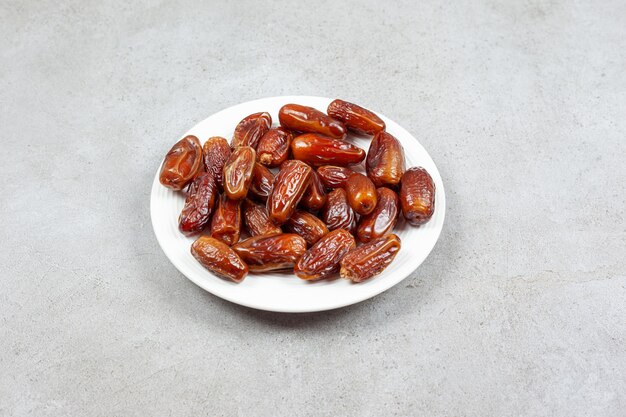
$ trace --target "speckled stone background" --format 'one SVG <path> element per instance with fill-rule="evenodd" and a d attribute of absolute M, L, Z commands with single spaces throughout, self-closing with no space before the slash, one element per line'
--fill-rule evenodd
<path fill-rule="evenodd" d="M 511 416 L 626 416 L 626 3 L 622 1 L 532 1 L 378 2 L 202 2 L 0 1 L 0 190 L 0 416 L 9 416 Z M 441 239 L 426 262 L 404 282 L 376 298 L 348 308 L 317 314 L 283 315 L 242 308 L 205 293 L 177 272 L 159 249 L 149 221 L 149 189 L 162 155 L 189 127 L 222 108 L 251 99 L 288 93 L 347 98 L 388 115 L 413 132 L 430 152 L 446 184 L 449 208 Z"/>

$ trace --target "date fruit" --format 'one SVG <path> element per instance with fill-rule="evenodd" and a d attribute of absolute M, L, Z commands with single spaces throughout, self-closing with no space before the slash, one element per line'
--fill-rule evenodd
<path fill-rule="evenodd" d="M 307 163 L 315 166 L 324 165 L 335 165 L 344 166 L 357 164 L 364 160 L 366 155 L 364 150 L 346 141 L 334 139 L 314 133 L 308 133 L 295 137 L 291 144 L 291 150 L 294 159 L 301 160 Z"/>
<path fill-rule="evenodd" d="M 224 195 L 222 195 L 218 202 L 211 221 L 211 236 L 231 246 L 239 240 L 241 229 L 241 200 L 233 200 Z"/>
<path fill-rule="evenodd" d="M 435 185 L 429 173 L 423 167 L 414 167 L 406 171 L 402 177 L 399 197 L 402 210 L 404 217 L 411 225 L 418 226 L 427 222 L 432 217 L 435 207 Z"/>
<path fill-rule="evenodd" d="M 320 166 L 317 170 L 317 173 L 325 186 L 329 189 L 344 188 L 349 177 L 354 172 L 349 168 L 329 165 Z"/>
<path fill-rule="evenodd" d="M 350 252 L 342 259 L 340 273 L 341 277 L 349 279 L 354 282 L 361 282 L 382 272 L 393 260 L 399 251 L 401 246 L 400 238 L 394 234 L 389 235 L 375 239 L 370 242 L 360 246 Z"/>
<path fill-rule="evenodd" d="M 214 238 L 207 236 L 201 236 L 191 245 L 191 253 L 205 268 L 219 276 L 229 279 L 235 282 L 240 282 L 244 279 L 248 272 L 248 267 L 234 250 L 224 243 Z"/>
<path fill-rule="evenodd" d="M 235 129 L 231 144 L 233 149 L 242 146 L 249 146 L 255 149 L 257 146 L 261 137 L 267 133 L 270 128 L 272 123 L 272 119 L 270 114 L 266 112 L 258 112 L 250 115 L 241 120 Z"/>
<path fill-rule="evenodd" d="M 397 139 L 392 135 L 384 131 L 375 135 L 370 145 L 367 156 L 366 165 L 366 171 L 368 176 L 377 187 L 384 186 L 388 186 L 394 188 L 398 185 L 405 170 L 405 159 L 403 147 Z"/>
<path fill-rule="evenodd" d="M 281 228 L 275 225 L 271 222 L 265 205 L 258 204 L 247 198 L 243 203 L 243 215 L 246 229 L 251 236 L 280 233 L 282 232 Z"/>
<path fill-rule="evenodd" d="M 328 194 L 326 203 L 320 212 L 321 218 L 330 230 L 340 229 L 341 228 L 353 232 L 356 230 L 356 217 L 347 200 L 347 196 L 345 190 L 339 187 Z"/>
<path fill-rule="evenodd" d="M 256 158 L 256 152 L 252 147 L 246 146 L 242 146 L 235 149 L 224 166 L 223 172 L 224 192 L 228 197 L 235 200 L 239 200 L 245 198 L 248 192 L 252 179 L 252 174 Z"/>
<path fill-rule="evenodd" d="M 311 211 L 317 211 L 322 208 L 326 201 L 326 192 L 325 187 L 320 178 L 318 174 L 313 170 L 311 172 L 311 180 L 309 186 L 305 192 L 300 205 L 305 208 Z"/>
<path fill-rule="evenodd" d="M 286 160 L 289 154 L 290 145 L 294 135 L 289 131 L 281 127 L 270 129 L 260 140 L 257 149 L 257 154 L 259 162 L 264 165 L 270 167 L 278 167 Z"/>
<path fill-rule="evenodd" d="M 203 149 L 205 170 L 212 173 L 214 177 L 217 186 L 220 191 L 223 190 L 223 168 L 231 154 L 231 149 L 225 138 L 216 136 L 208 139 L 204 144 Z"/>
<path fill-rule="evenodd" d="M 324 222 L 311 213 L 301 210 L 296 210 L 284 226 L 287 231 L 297 234 L 304 238 L 304 239 L 309 246 L 314 244 L 325 235 L 330 232 Z"/>
<path fill-rule="evenodd" d="M 183 234 L 188 235 L 200 232 L 208 225 L 217 192 L 214 179 L 212 174 L 207 172 L 203 172 L 194 179 L 189 187 L 185 203 L 182 211 L 179 217 L 179 229 Z"/>
<path fill-rule="evenodd" d="M 312 169 L 303 162 L 296 160 L 289 160 L 282 165 L 280 170 L 275 179 L 273 188 L 267 200 L 267 206 L 270 218 L 275 224 L 280 225 L 286 222 L 291 216 L 295 210 L 310 182 Z"/>
<path fill-rule="evenodd" d="M 257 162 L 254 165 L 251 184 L 249 190 L 249 195 L 265 203 L 273 187 L 274 181 L 274 174 L 267 168 Z"/>
<path fill-rule="evenodd" d="M 400 210 L 400 205 L 398 195 L 392 190 L 385 187 L 377 188 L 377 203 L 375 209 L 367 215 L 361 217 L 358 223 L 356 235 L 358 240 L 362 242 L 368 242 L 374 239 L 384 236 L 392 231 L 396 224 Z"/>
<path fill-rule="evenodd" d="M 359 173 L 353 173 L 348 179 L 345 186 L 346 193 L 348 202 L 353 210 L 360 215 L 366 215 L 372 212 L 376 206 L 377 202 L 377 197 L 376 188 L 370 179 L 364 175 Z"/>
<path fill-rule="evenodd" d="M 259 272 L 288 269 L 293 267 L 299 258 L 303 255 L 306 250 L 306 243 L 303 238 L 295 234 L 281 234 L 255 236 L 244 240 L 234 246 L 233 249 L 243 260 L 248 266 L 250 272 Z"/>
<path fill-rule="evenodd" d="M 344 139 L 346 136 L 346 127 L 339 121 L 314 108 L 296 104 L 285 104 L 279 111 L 279 120 L 281 125 L 288 129 L 302 132 L 317 133 L 336 139 Z"/>
<path fill-rule="evenodd" d="M 337 229 L 327 234 L 305 252 L 295 265 L 294 272 L 300 278 L 306 280 L 313 280 L 325 278 L 338 271 L 340 263 L 344 256 L 350 251 L 355 248 L 356 244 L 353 236 L 346 229 Z"/>
<path fill-rule="evenodd" d="M 160 172 L 159 179 L 161 184 L 174 190 L 181 190 L 195 177 L 202 167 L 202 147 L 197 137 L 190 135 L 183 138 L 172 147 L 166 155 Z"/>
<path fill-rule="evenodd" d="M 373 135 L 381 131 L 385 130 L 385 122 L 372 112 L 362 107 L 352 103 L 338 99 L 330 103 L 327 109 L 328 115 L 343 122 L 348 129 L 359 134 L 366 134 Z"/>

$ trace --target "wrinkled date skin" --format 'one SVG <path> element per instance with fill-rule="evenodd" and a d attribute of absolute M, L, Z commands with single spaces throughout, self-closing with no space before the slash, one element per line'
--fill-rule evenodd
<path fill-rule="evenodd" d="M 406 171 L 402 177 L 399 197 L 402 210 L 404 217 L 411 225 L 418 226 L 429 221 L 434 212 L 435 206 L 435 185 L 429 173 L 423 167 L 414 167 Z"/>
<path fill-rule="evenodd" d="M 229 279 L 235 282 L 241 282 L 248 273 L 248 267 L 234 250 L 224 243 L 214 238 L 207 236 L 201 236 L 191 245 L 191 253 L 205 268 L 219 276 Z"/>
<path fill-rule="evenodd" d="M 174 145 L 166 155 L 160 172 L 159 179 L 162 185 L 175 190 L 181 190 L 201 171 L 202 165 L 202 147 L 197 137 L 190 135 L 182 139 Z"/>
<path fill-rule="evenodd" d="M 211 229 L 210 233 L 212 237 L 222 241 L 228 245 L 231 246 L 239 240 L 241 229 L 241 200 L 235 200 L 229 199 L 226 195 L 222 195 L 218 202 L 211 221 Z"/>
<path fill-rule="evenodd" d="M 400 210 L 399 198 L 393 190 L 385 187 L 377 188 L 377 204 L 374 210 L 366 216 L 362 216 L 359 221 L 356 234 L 359 241 L 364 242 L 368 242 L 374 239 L 384 236 L 392 231 L 396 224 Z"/>
<path fill-rule="evenodd" d="M 254 166 L 252 175 L 252 179 L 249 190 L 250 195 L 260 201 L 266 202 L 269 195 L 273 187 L 275 176 L 269 169 L 257 162 Z"/>
<path fill-rule="evenodd" d="M 309 246 L 314 244 L 322 237 L 330 232 L 324 222 L 311 213 L 301 210 L 296 210 L 294 213 L 284 226 L 287 231 L 297 234 L 304 238 L 304 239 Z"/>
<path fill-rule="evenodd" d="M 399 237 L 393 233 L 386 236 L 378 238 L 351 251 L 342 259 L 340 273 L 341 277 L 349 279 L 354 282 L 361 282 L 381 273 L 393 260 L 401 248 L 401 242 Z"/>
<path fill-rule="evenodd" d="M 347 128 L 352 131 L 362 135 L 366 134 L 373 135 L 381 131 L 385 130 L 385 122 L 372 112 L 362 107 L 352 103 L 338 99 L 330 103 L 327 109 L 328 115 L 344 123 Z"/>
<path fill-rule="evenodd" d="M 273 224 L 270 220 L 265 205 L 261 205 L 254 202 L 249 199 L 245 199 L 243 205 L 243 216 L 246 229 L 251 236 L 256 236 L 260 235 L 281 233 L 282 231 L 280 227 Z"/>
<path fill-rule="evenodd" d="M 395 137 L 388 133 L 383 131 L 375 135 L 370 145 L 367 156 L 366 165 L 366 171 L 368 176 L 377 187 L 386 186 L 393 188 L 397 187 L 405 170 L 405 159 L 403 147 Z"/>
<path fill-rule="evenodd" d="M 350 175 L 355 172 L 349 168 L 329 165 L 321 166 L 316 170 L 322 182 L 326 187 L 327 189 L 344 188 L 347 181 Z"/>
<path fill-rule="evenodd" d="M 267 200 L 267 207 L 271 221 L 278 225 L 284 224 L 292 215 L 300 201 L 310 182 L 312 169 L 303 162 L 295 160 L 289 160 L 282 165 L 280 171 L 277 175 L 274 182 L 274 186 Z"/>
<path fill-rule="evenodd" d="M 250 272 L 261 272 L 288 269 L 293 267 L 299 258 L 303 255 L 307 248 L 305 240 L 301 237 L 295 234 L 284 234 L 280 234 L 255 236 L 244 240 L 233 247 L 235 251 L 243 260 L 248 265 Z"/>
<path fill-rule="evenodd" d="M 290 130 L 312 133 L 318 133 L 336 139 L 344 139 L 346 136 L 346 128 L 341 121 L 337 120 L 314 108 L 296 104 L 285 104 L 279 111 L 279 121 L 282 126 Z"/>
<path fill-rule="evenodd" d="M 301 160 L 311 165 L 317 166 L 324 165 L 335 165 L 344 166 L 357 164 L 365 159 L 365 151 L 362 149 L 346 141 L 334 139 L 317 134 L 309 133 L 295 137 L 291 144 L 291 150 L 294 159 Z"/>
<path fill-rule="evenodd" d="M 348 203 L 346 193 L 344 189 L 338 188 L 328 194 L 326 203 L 320 213 L 321 218 L 330 230 L 340 229 L 341 228 L 353 232 L 356 230 L 356 217 L 353 210 Z"/>
<path fill-rule="evenodd" d="M 258 112 L 250 115 L 246 117 L 237 125 L 231 143 L 233 149 L 242 146 L 249 146 L 256 149 L 260 139 L 269 131 L 272 123 L 272 119 L 270 114 L 266 112 Z"/>
<path fill-rule="evenodd" d="M 376 206 L 377 202 L 377 197 L 376 188 L 370 179 L 364 175 L 359 173 L 353 173 L 348 179 L 345 186 L 346 193 L 348 202 L 353 210 L 360 215 L 366 215 L 372 212 Z"/>
<path fill-rule="evenodd" d="M 243 146 L 235 149 L 224 166 L 223 173 L 224 192 L 230 199 L 239 200 L 245 198 L 248 192 L 252 179 L 252 174 L 256 158 L 256 151 L 251 147 Z"/>
<path fill-rule="evenodd" d="M 209 223 L 211 212 L 213 208 L 217 191 L 212 173 L 203 172 L 192 181 L 189 188 L 184 207 L 179 217 L 179 229 L 183 234 L 188 235 L 194 234 L 203 230 Z"/>
<path fill-rule="evenodd" d="M 302 255 L 296 264 L 294 271 L 299 278 L 306 280 L 313 280 L 325 278 L 338 271 L 340 263 L 344 256 L 356 246 L 354 238 L 349 232 L 343 229 L 338 229 L 327 234 L 323 237 Z"/>
<path fill-rule="evenodd" d="M 271 129 L 261 138 L 257 148 L 257 154 L 259 162 L 264 165 L 270 167 L 278 167 L 286 160 L 289 154 L 290 145 L 294 135 L 289 131 L 281 127 Z"/>
<path fill-rule="evenodd" d="M 311 180 L 309 186 L 305 192 L 300 205 L 305 208 L 311 211 L 317 211 L 321 209 L 324 205 L 326 201 L 326 192 L 325 187 L 321 180 L 319 176 L 316 172 L 312 170 L 311 175 Z"/>
<path fill-rule="evenodd" d="M 211 172 L 213 175 L 217 186 L 220 191 L 223 190 L 223 168 L 231 154 L 231 149 L 225 138 L 221 137 L 210 137 L 205 143 L 203 147 L 204 160 L 204 164 L 206 172 Z"/>

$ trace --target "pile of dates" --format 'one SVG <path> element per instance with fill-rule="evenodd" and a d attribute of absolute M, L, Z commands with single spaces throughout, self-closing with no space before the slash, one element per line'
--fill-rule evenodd
<path fill-rule="evenodd" d="M 354 282 L 360 282 L 381 273 L 393 260 L 401 246 L 400 238 L 392 233 L 401 212 L 409 224 L 418 226 L 431 219 L 435 206 L 435 186 L 428 172 L 420 167 L 406 169 L 403 149 L 399 141 L 385 130 L 385 123 L 373 112 L 346 101 L 333 100 L 324 113 L 314 108 L 296 104 L 286 104 L 279 111 L 280 127 L 272 127 L 272 118 L 268 112 L 255 113 L 244 118 L 236 127 L 230 144 L 223 137 L 211 137 L 202 145 L 196 136 L 187 136 L 174 145 L 165 157 L 160 174 L 160 183 L 174 190 L 186 190 L 186 200 L 179 218 L 179 230 L 186 235 L 200 235 L 190 248 L 193 256 L 211 272 L 236 282 L 242 281 L 248 273 L 290 269 L 302 280 L 318 280 L 337 274 Z M 373 136 L 367 153 L 347 140 L 348 130 L 362 136 Z M 355 172 L 350 167 L 364 162 L 366 174 Z"/>

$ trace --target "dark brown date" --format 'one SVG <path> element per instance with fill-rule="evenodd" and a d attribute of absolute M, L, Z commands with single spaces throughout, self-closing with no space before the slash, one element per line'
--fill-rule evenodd
<path fill-rule="evenodd" d="M 377 199 L 376 188 L 370 179 L 364 175 L 359 173 L 353 173 L 348 179 L 345 186 L 346 193 L 348 202 L 353 210 L 360 215 L 366 215 L 373 211 L 377 203 Z"/>
<path fill-rule="evenodd" d="M 396 224 L 400 210 L 399 200 L 397 194 L 392 190 L 385 187 L 377 188 L 377 203 L 375 209 L 367 215 L 361 217 L 358 223 L 356 235 L 359 241 L 363 242 L 367 242 L 385 235 L 392 231 Z"/>
<path fill-rule="evenodd" d="M 270 167 L 278 167 L 286 160 L 289 154 L 290 145 L 294 135 L 289 131 L 281 127 L 270 129 L 260 140 L 257 149 L 257 154 L 259 162 L 264 165 Z"/>
<path fill-rule="evenodd" d="M 359 134 L 366 134 L 373 135 L 381 131 L 385 130 L 385 124 L 383 120 L 379 118 L 376 114 L 362 107 L 352 103 L 338 99 L 330 103 L 327 109 L 327 113 L 332 117 L 343 122 L 348 129 Z"/>
<path fill-rule="evenodd" d="M 251 272 L 261 272 L 288 269 L 293 267 L 299 258 L 303 255 L 306 250 L 306 243 L 303 238 L 295 234 L 284 234 L 255 236 L 244 240 L 233 247 L 234 251 L 239 255 L 248 266 Z"/>
<path fill-rule="evenodd" d="M 272 123 L 272 119 L 270 114 L 266 112 L 258 112 L 250 115 L 241 120 L 235 129 L 231 144 L 234 149 L 241 146 L 249 146 L 256 149 L 260 139 L 267 133 L 270 128 Z"/>
<path fill-rule="evenodd" d="M 328 194 L 326 203 L 320 212 L 321 218 L 330 230 L 333 230 L 343 228 L 353 233 L 356 229 L 356 217 L 347 200 L 347 196 L 344 189 L 338 188 Z"/>
<path fill-rule="evenodd" d="M 248 272 L 248 267 L 234 250 L 224 243 L 214 238 L 207 236 L 201 236 L 191 245 L 191 253 L 205 268 L 219 276 L 229 279 L 235 282 L 240 282 L 244 279 Z"/>
<path fill-rule="evenodd" d="M 393 233 L 389 235 L 375 239 L 370 242 L 360 246 L 351 251 L 342 259 L 340 273 L 341 277 L 349 279 L 354 282 L 361 282 L 374 276 L 382 272 L 393 260 L 401 248 L 401 242 L 399 237 Z"/>
<path fill-rule="evenodd" d="M 249 190 L 249 195 L 260 201 L 265 202 L 267 199 L 273 187 L 275 176 L 269 169 L 257 162 L 254 165 L 252 176 L 252 181 Z"/>
<path fill-rule="evenodd" d="M 184 206 L 179 218 L 179 229 L 183 234 L 188 235 L 194 234 L 200 232 L 208 225 L 217 192 L 213 176 L 211 173 L 203 172 L 194 179 L 190 185 Z"/>
<path fill-rule="evenodd" d="M 301 210 L 296 210 L 284 226 L 287 231 L 298 234 L 298 235 L 302 236 L 308 245 L 312 245 L 329 232 L 327 227 L 324 222 L 311 213 Z"/>
<path fill-rule="evenodd" d="M 190 135 L 185 137 L 175 144 L 166 155 L 160 172 L 159 179 L 162 185 L 175 190 L 181 190 L 193 179 L 202 168 L 202 147 L 197 137 Z"/>
<path fill-rule="evenodd" d="M 309 186 L 305 192 L 300 204 L 303 207 L 311 211 L 317 211 L 322 208 L 326 201 L 326 192 L 325 187 L 321 180 L 319 176 L 316 172 L 312 170 L 311 173 L 311 180 Z"/>
<path fill-rule="evenodd" d="M 314 108 L 296 104 L 285 104 L 279 111 L 279 120 L 281 125 L 288 129 L 302 132 L 317 133 L 336 139 L 344 139 L 346 135 L 346 127 L 339 121 Z"/>
<path fill-rule="evenodd" d="M 252 147 L 246 146 L 235 148 L 224 166 L 223 173 L 224 193 L 230 198 L 236 200 L 242 199 L 246 197 L 252 180 L 252 174 L 256 158 L 256 152 Z"/>
<path fill-rule="evenodd" d="M 280 233 L 282 232 L 281 228 L 273 224 L 270 220 L 265 205 L 261 205 L 254 202 L 249 199 L 245 199 L 243 205 L 243 216 L 246 229 L 251 236 Z"/>
<path fill-rule="evenodd" d="M 241 229 L 241 200 L 233 200 L 224 195 L 222 195 L 218 202 L 211 221 L 211 236 L 231 246 L 239 241 Z"/>
<path fill-rule="evenodd" d="M 336 166 L 326 165 L 325 166 L 321 166 L 317 169 L 317 173 L 319 176 L 323 184 L 329 189 L 344 188 L 347 181 L 350 175 L 355 172 L 349 168 Z"/>
<path fill-rule="evenodd" d="M 356 246 L 354 238 L 349 232 L 344 229 L 338 229 L 327 234 L 305 252 L 295 265 L 294 272 L 299 278 L 307 280 L 313 280 L 325 278 L 338 271 L 340 263 L 344 256 Z"/>
<path fill-rule="evenodd" d="M 275 224 L 280 225 L 286 222 L 292 215 L 300 201 L 310 182 L 312 169 L 303 162 L 296 160 L 289 160 L 282 165 L 280 170 L 275 179 L 273 188 L 267 200 L 267 206 L 270 218 Z"/>
<path fill-rule="evenodd" d="M 365 151 L 362 149 L 346 141 L 331 138 L 317 134 L 312 133 L 308 133 L 295 137 L 291 144 L 291 150 L 294 159 L 298 159 L 315 166 L 324 165 L 336 165 L 343 166 L 357 164 L 365 159 Z"/>
<path fill-rule="evenodd" d="M 203 149 L 205 170 L 213 174 L 217 187 L 221 192 L 223 189 L 223 168 L 231 154 L 231 149 L 225 138 L 221 137 L 210 137 L 204 144 Z"/>
<path fill-rule="evenodd" d="M 414 167 L 406 171 L 402 177 L 399 197 L 402 210 L 404 217 L 411 225 L 418 226 L 429 221 L 433 214 L 435 209 L 435 185 L 429 173 L 423 167 Z"/>
<path fill-rule="evenodd" d="M 397 139 L 392 135 L 384 131 L 375 135 L 370 145 L 367 156 L 366 165 L 366 171 L 368 176 L 377 187 L 384 186 L 388 186 L 394 188 L 398 185 L 405 170 L 405 159 L 403 147 Z"/>

